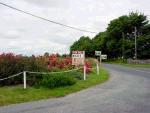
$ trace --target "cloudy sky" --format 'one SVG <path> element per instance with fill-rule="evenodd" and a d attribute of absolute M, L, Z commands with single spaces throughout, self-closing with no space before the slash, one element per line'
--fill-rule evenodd
<path fill-rule="evenodd" d="M 100 32 L 105 30 L 110 20 L 122 15 L 127 14 L 132 11 L 138 11 L 143 13 L 146 15 L 150 15 L 150 10 L 149 3 L 150 5 L 150 0 L 0 0 L 2 2 L 12 6 L 42 17 L 55 21 L 68 25 L 91 31 Z M 51 23 L 33 17 L 16 11 L 8 8 L 0 4 L 0 15 L 1 13 L 0 20 L 0 53 L 5 52 L 12 52 L 18 54 L 30 55 L 34 54 L 37 55 L 45 53 L 43 52 L 55 53 L 59 53 L 61 54 L 69 52 L 69 48 L 72 43 L 77 40 L 82 36 L 87 36 L 94 37 L 95 34 L 78 31 L 67 28 Z"/>

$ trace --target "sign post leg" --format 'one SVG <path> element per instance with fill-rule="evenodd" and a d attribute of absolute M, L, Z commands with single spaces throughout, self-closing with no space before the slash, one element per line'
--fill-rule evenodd
<path fill-rule="evenodd" d="M 97 62 L 97 75 L 99 75 L 99 64 Z"/>
<path fill-rule="evenodd" d="M 23 79 L 24 85 L 24 89 L 26 89 L 26 71 L 24 71 L 23 74 Z"/>
<path fill-rule="evenodd" d="M 86 80 L 86 66 L 84 64 L 84 80 Z"/>

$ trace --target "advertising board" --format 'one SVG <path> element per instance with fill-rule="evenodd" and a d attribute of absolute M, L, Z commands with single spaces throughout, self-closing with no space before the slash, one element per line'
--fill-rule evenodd
<path fill-rule="evenodd" d="M 84 65 L 85 55 L 85 51 L 72 51 L 72 65 L 79 66 L 80 65 Z"/>

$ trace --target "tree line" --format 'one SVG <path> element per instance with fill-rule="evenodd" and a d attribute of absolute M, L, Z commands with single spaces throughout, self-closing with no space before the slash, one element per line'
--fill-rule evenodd
<path fill-rule="evenodd" d="M 97 34 L 94 38 L 90 39 L 90 37 L 86 36 L 81 36 L 79 40 L 74 42 L 70 47 L 70 52 L 74 50 L 83 50 L 86 52 L 86 56 L 91 57 L 95 56 L 94 55 L 95 50 L 96 50 L 102 51 L 103 54 L 107 54 L 108 56 L 108 58 L 126 58 L 124 59 L 131 58 L 135 58 L 135 35 L 137 38 L 137 42 L 136 40 L 137 46 L 137 58 L 140 59 L 149 59 L 150 57 L 150 25 L 146 15 L 136 12 L 132 12 L 127 15 L 124 15 L 117 18 L 109 22 L 108 26 L 104 32 L 101 32 Z"/>

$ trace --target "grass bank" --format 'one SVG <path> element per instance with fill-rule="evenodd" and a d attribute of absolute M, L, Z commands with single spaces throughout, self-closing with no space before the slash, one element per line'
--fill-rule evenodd
<path fill-rule="evenodd" d="M 89 87 L 105 82 L 107 79 L 108 81 L 109 76 L 108 72 L 105 69 L 101 68 L 100 73 L 100 75 L 98 75 L 97 76 L 96 71 L 92 72 L 85 81 L 81 80 L 79 81 L 75 84 L 71 86 L 64 87 L 52 89 L 41 88 L 37 89 L 33 87 L 28 87 L 28 88 L 24 90 L 22 87 L 23 86 L 6 87 L 0 87 L 0 106 L 2 106 L 16 103 L 20 103 L 25 102 L 38 100 L 43 99 L 53 98 L 57 97 L 61 97 L 71 93 L 76 92 Z"/>

